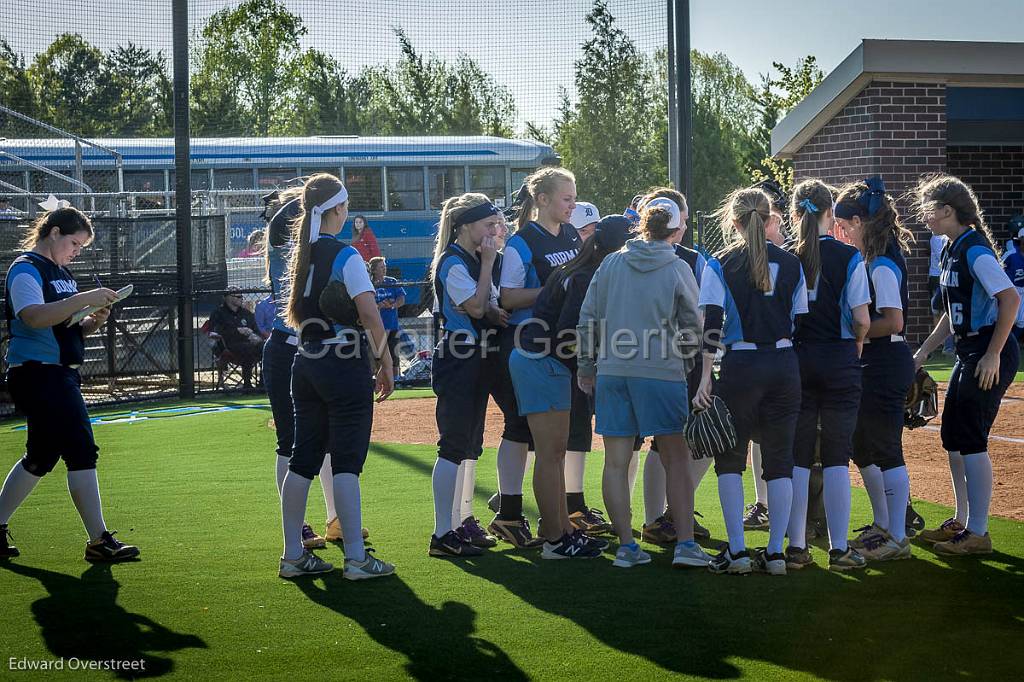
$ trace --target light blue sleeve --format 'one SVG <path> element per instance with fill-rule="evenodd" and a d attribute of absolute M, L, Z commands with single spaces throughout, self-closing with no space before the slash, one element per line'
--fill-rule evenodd
<path fill-rule="evenodd" d="M 711 305 L 725 308 L 726 290 L 720 263 L 717 259 L 712 259 L 707 264 L 702 273 L 698 303 L 699 308 Z"/>
<path fill-rule="evenodd" d="M 346 287 L 349 296 L 353 299 L 360 294 L 368 292 L 376 292 L 361 255 L 352 246 L 347 246 L 338 253 L 332 266 L 331 279 L 342 282 Z"/>
<path fill-rule="evenodd" d="M 848 306 L 851 310 L 857 306 L 870 303 L 871 299 L 865 264 L 861 255 L 858 252 L 850 261 L 848 265 L 846 291 L 846 298 Z"/>
<path fill-rule="evenodd" d="M 808 295 L 805 278 L 802 265 L 799 270 L 799 277 L 798 284 L 793 295 L 791 315 L 796 315 L 808 313 Z"/>

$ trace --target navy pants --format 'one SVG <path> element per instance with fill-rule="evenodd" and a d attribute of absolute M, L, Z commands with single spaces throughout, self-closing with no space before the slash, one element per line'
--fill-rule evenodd
<path fill-rule="evenodd" d="M 571 378 L 571 392 L 570 425 L 569 435 L 567 443 L 567 451 L 580 452 L 590 452 L 592 448 L 593 432 L 593 420 L 594 412 L 592 399 L 578 387 L 577 374 L 573 370 Z"/>
<path fill-rule="evenodd" d="M 884 471 L 905 465 L 902 443 L 906 397 L 914 378 L 913 356 L 906 342 L 894 342 L 876 339 L 864 345 L 861 359 L 862 371 L 862 391 L 857 423 L 854 435 L 854 462 L 861 468 L 874 464 Z"/>
<path fill-rule="evenodd" d="M 738 440 L 734 447 L 716 458 L 715 465 L 716 474 L 742 473 L 745 469 L 749 444 L 755 434 L 761 447 L 764 481 L 792 477 L 794 441 L 801 397 L 800 369 L 796 354 L 792 348 L 728 351 L 723 358 L 716 391 L 726 404 L 732 416 Z"/>
<path fill-rule="evenodd" d="M 64 459 L 68 471 L 95 469 L 98 456 L 98 448 L 95 443 L 88 413 L 80 390 L 81 380 L 78 370 L 63 366 L 30 362 L 8 370 L 8 387 L 17 411 L 26 417 L 27 423 L 26 453 L 21 461 L 24 469 L 34 476 L 41 477 L 53 470 L 59 460 Z"/>
<path fill-rule="evenodd" d="M 297 346 L 288 343 L 287 338 L 296 338 L 288 334 L 275 330 L 264 345 L 262 366 L 264 383 L 268 396 L 275 425 L 277 441 L 277 455 L 291 458 L 294 441 L 294 410 L 291 392 L 292 367 Z"/>
<path fill-rule="evenodd" d="M 431 386 L 437 397 L 435 411 L 439 435 L 438 448 L 438 457 L 458 464 L 465 460 L 479 458 L 482 447 L 482 437 L 488 397 L 487 368 L 491 367 L 484 361 L 481 346 L 451 343 L 444 337 L 434 349 L 431 371 Z"/>
<path fill-rule="evenodd" d="M 319 473 L 326 452 L 331 452 L 332 474 L 348 473 L 360 474 L 367 455 L 372 425 L 374 380 L 369 368 L 367 347 L 364 343 L 358 353 L 351 346 L 322 344 L 318 342 L 308 342 L 302 346 L 293 361 L 291 388 L 295 416 L 294 423 L 295 438 L 292 457 L 289 466 L 291 471 L 310 480 Z"/>
<path fill-rule="evenodd" d="M 976 336 L 957 341 L 956 348 L 957 356 L 947 389 L 942 414 L 941 436 L 944 449 L 965 455 L 986 452 L 989 433 L 997 415 L 1001 400 L 1013 380 L 1019 364 L 1019 348 L 1014 338 L 1009 337 L 1000 354 L 999 376 L 996 385 L 986 391 L 981 390 L 974 375 L 978 363 L 986 351 L 991 337 L 990 329 Z"/>
<path fill-rule="evenodd" d="M 802 389 L 800 414 L 797 423 L 794 453 L 795 466 L 809 469 L 813 466 L 820 425 L 820 454 L 822 467 L 847 466 L 853 454 L 853 435 L 856 427 L 861 395 L 861 369 L 855 341 L 851 340 L 800 343 L 796 348 Z"/>

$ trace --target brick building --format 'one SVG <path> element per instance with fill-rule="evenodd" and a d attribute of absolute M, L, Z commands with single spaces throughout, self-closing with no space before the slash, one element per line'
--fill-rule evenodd
<path fill-rule="evenodd" d="M 926 174 L 944 171 L 959 176 L 974 187 L 991 228 L 1000 240 L 1005 237 L 1006 223 L 1013 214 L 1024 212 L 1024 43 L 864 40 L 835 70 L 778 124 L 772 133 L 772 154 L 793 161 L 797 181 L 815 176 L 836 185 L 881 173 L 891 194 L 901 196 Z M 920 342 L 930 329 L 927 284 L 929 230 L 911 217 L 907 200 L 900 199 L 900 213 L 919 239 L 909 260 L 911 306 L 906 334 L 911 342 Z"/>

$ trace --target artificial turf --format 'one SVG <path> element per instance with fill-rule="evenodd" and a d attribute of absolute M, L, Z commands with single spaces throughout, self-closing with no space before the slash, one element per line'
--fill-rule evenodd
<path fill-rule="evenodd" d="M 148 675 L 194 680 L 437 679 L 645 679 L 673 675 L 714 678 L 873 680 L 878 679 L 1018 679 L 1024 620 L 1024 523 L 994 518 L 991 529 L 997 552 L 988 558 L 946 560 L 917 545 L 913 560 L 877 565 L 859 573 L 841 575 L 812 567 L 785 577 L 712 575 L 703 570 L 671 571 L 669 550 L 648 546 L 654 564 L 627 571 L 612 568 L 610 560 L 550 562 L 503 546 L 478 559 L 458 563 L 426 557 L 432 525 L 431 475 L 433 447 L 374 444 L 363 475 L 364 522 L 381 557 L 398 565 L 397 577 L 360 583 L 343 581 L 339 570 L 323 578 L 286 582 L 275 575 L 281 549 L 279 505 L 274 484 L 273 438 L 263 409 L 241 409 L 181 418 L 98 425 L 94 431 L 101 448 L 100 475 L 107 520 L 123 540 L 141 546 L 142 562 L 94 567 L 82 561 L 84 533 L 67 493 L 62 466 L 45 478 L 12 519 L 11 529 L 23 556 L 0 564 L 0 679 L 48 679 L 55 674 L 9 671 L 11 659 L 145 659 Z M 712 475 L 698 493 L 698 507 L 716 539 L 725 536 Z M 0 464 L 5 472 L 21 453 L 25 433 L 0 424 Z M 486 452 L 480 467 L 476 511 L 486 517 L 485 501 L 494 488 L 494 452 Z M 600 455 L 588 469 L 588 500 L 600 507 Z M 311 488 L 308 519 L 320 528 L 325 514 L 317 482 Z M 863 491 L 854 489 L 854 525 L 866 522 L 869 508 Z M 949 510 L 921 502 L 916 505 L 932 526 L 946 517 Z M 320 556 L 341 564 L 341 547 L 329 546 Z M 112 672 L 76 673 L 72 679 L 110 679 Z M 764 545 L 766 533 L 749 532 L 749 545 Z M 821 544 L 812 552 L 819 565 L 827 561 Z M 528 514 L 537 516 L 528 494 Z"/>

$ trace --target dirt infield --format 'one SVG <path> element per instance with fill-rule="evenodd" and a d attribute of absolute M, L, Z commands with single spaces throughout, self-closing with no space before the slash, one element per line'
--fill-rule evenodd
<path fill-rule="evenodd" d="M 991 508 L 992 513 L 1024 521 L 1024 385 L 1017 383 L 1012 386 L 1004 399 L 990 442 L 995 484 Z M 941 419 L 936 419 L 928 427 L 905 432 L 904 445 L 906 459 L 911 478 L 912 494 L 916 497 L 951 506 L 954 502 L 950 484 L 947 457 L 942 449 L 938 429 Z M 376 407 L 372 437 L 373 441 L 413 444 L 434 444 L 437 438 L 433 399 L 390 400 Z M 488 408 L 484 447 L 497 447 L 502 429 L 502 415 L 493 403 Z M 599 436 L 595 436 L 594 450 L 604 450 Z M 854 482 L 859 484 L 859 476 L 853 475 Z"/>

